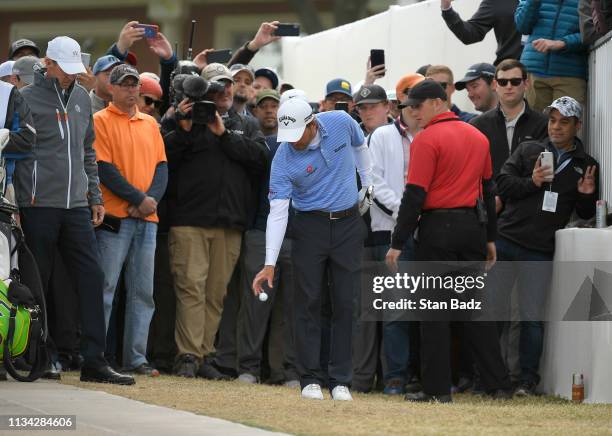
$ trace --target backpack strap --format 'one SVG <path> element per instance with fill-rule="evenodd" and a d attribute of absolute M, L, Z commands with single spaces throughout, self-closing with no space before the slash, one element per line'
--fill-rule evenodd
<path fill-rule="evenodd" d="M 18 372 L 14 366 L 13 361 L 13 357 L 11 353 L 11 346 L 13 341 L 15 330 L 15 319 L 17 312 L 16 306 L 13 306 L 10 311 L 9 326 L 3 352 L 4 365 L 8 373 L 16 380 L 22 382 L 31 382 L 36 380 L 42 376 L 47 366 L 47 354 L 46 345 L 43 339 L 43 334 L 41 321 L 39 315 L 40 311 L 32 311 L 31 314 L 37 314 L 36 317 L 31 319 L 30 330 L 30 339 L 29 348 L 34 351 L 35 359 L 28 375 L 23 375 Z"/>

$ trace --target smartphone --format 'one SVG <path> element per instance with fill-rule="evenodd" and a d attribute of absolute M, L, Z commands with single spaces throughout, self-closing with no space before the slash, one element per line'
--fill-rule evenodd
<path fill-rule="evenodd" d="M 198 101 L 194 103 L 192 110 L 192 120 L 194 124 L 200 124 L 198 125 L 208 124 L 214 122 L 216 115 L 216 107 L 214 103 L 209 101 Z"/>
<path fill-rule="evenodd" d="M 107 214 L 105 214 L 103 221 L 97 229 L 102 230 L 108 231 L 114 233 L 119 233 L 121 225 L 121 219 L 117 217 Z"/>
<path fill-rule="evenodd" d="M 370 67 L 372 68 L 379 65 L 384 65 L 385 63 L 385 54 L 383 49 L 373 49 L 371 50 L 370 51 Z"/>
<path fill-rule="evenodd" d="M 349 103 L 347 102 L 336 102 L 335 105 L 335 110 L 342 110 L 348 113 L 349 111 Z"/>
<path fill-rule="evenodd" d="M 549 168 L 554 170 L 554 162 L 553 153 L 548 151 L 544 151 L 546 152 L 541 152 L 540 156 L 541 166 L 544 167 L 549 167 Z M 552 181 L 554 177 L 554 174 L 546 179 L 548 181 Z"/>
<path fill-rule="evenodd" d="M 216 50 L 212 51 L 207 54 L 207 59 L 208 63 L 218 63 L 225 64 L 231 59 L 232 55 L 232 49 L 223 49 L 221 50 Z"/>
<path fill-rule="evenodd" d="M 144 33 L 145 38 L 155 38 L 160 28 L 156 25 L 146 24 L 137 24 L 133 27 L 139 28 L 143 28 L 145 31 L 145 35 Z"/>
<path fill-rule="evenodd" d="M 274 36 L 300 36 L 300 23 L 279 23 L 276 30 L 274 32 Z"/>
<path fill-rule="evenodd" d="M 91 54 L 82 52 L 81 55 L 81 60 L 83 64 L 86 68 L 92 66 L 90 65 L 91 61 Z"/>

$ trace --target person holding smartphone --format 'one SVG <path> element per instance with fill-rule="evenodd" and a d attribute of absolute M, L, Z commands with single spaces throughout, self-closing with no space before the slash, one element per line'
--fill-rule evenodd
<path fill-rule="evenodd" d="M 337 110 L 336 103 L 346 103 L 348 104 L 346 112 L 351 113 L 354 108 L 352 89 L 350 82 L 341 78 L 331 80 L 327 83 L 325 97 L 320 103 L 320 107 L 319 111 L 321 112 Z"/>
<path fill-rule="evenodd" d="M 521 323 L 519 355 L 521 369 L 520 384 L 514 395 L 521 396 L 533 395 L 539 382 L 539 363 L 543 348 L 544 334 L 543 314 L 552 273 L 552 264 L 555 248 L 555 232 L 565 227 L 574 211 L 583 219 L 594 217 L 598 195 L 598 181 L 599 165 L 595 159 L 586 153 L 583 143 L 577 136 L 581 127 L 582 107 L 575 99 L 566 96 L 555 100 L 546 110 L 548 117 L 548 139 L 540 141 L 527 141 L 520 144 L 503 166 L 496 180 L 499 193 L 506 204 L 498 219 L 498 237 L 496 241 L 498 260 L 503 261 L 492 270 L 490 275 L 494 288 L 486 293 L 501 320 L 508 319 L 506 314 L 511 292 L 516 281 Z M 550 152 L 553 156 L 553 167 L 543 166 L 540 156 L 542 152 Z"/>

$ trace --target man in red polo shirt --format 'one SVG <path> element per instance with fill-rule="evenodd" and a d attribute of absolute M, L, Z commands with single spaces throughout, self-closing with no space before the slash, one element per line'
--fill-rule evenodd
<path fill-rule="evenodd" d="M 418 226 L 418 238 L 415 255 L 417 261 L 473 262 L 486 260 L 491 265 L 496 259 L 495 243 L 496 231 L 495 202 L 492 187 L 492 167 L 487 138 L 473 126 L 462 122 L 446 105 L 447 96 L 442 86 L 431 80 L 425 80 L 412 88 L 405 105 L 412 108 L 414 117 L 424 130 L 417 135 L 412 143 L 407 182 L 386 262 L 392 270 L 397 270 L 397 261 L 406 241 L 410 239 Z M 421 402 L 428 401 L 451 402 L 450 349 L 450 323 L 448 317 L 442 321 L 421 321 L 421 365 L 423 392 L 405 395 L 406 400 Z M 485 391 L 495 398 L 511 398 L 508 372 L 503 363 L 494 322 L 465 322 L 464 329 L 471 345 Z M 478 202 L 482 192 L 488 219 L 479 213 Z M 484 204 L 480 209 L 484 212 Z"/>

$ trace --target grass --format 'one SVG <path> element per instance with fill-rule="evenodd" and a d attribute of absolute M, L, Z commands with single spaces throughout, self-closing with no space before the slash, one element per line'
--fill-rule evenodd
<path fill-rule="evenodd" d="M 612 435 L 612 405 L 598 405 L 576 404 L 557 398 L 543 397 L 505 401 L 484 400 L 471 395 L 456 395 L 454 404 L 411 404 L 398 397 L 389 398 L 380 394 L 354 394 L 354 402 L 332 402 L 325 391 L 326 401 L 301 401 L 298 389 L 261 385 L 248 385 L 237 382 L 215 382 L 198 379 L 190 380 L 168 376 L 154 378 L 138 377 L 136 386 L 119 386 L 80 382 L 77 373 L 68 373 L 62 376 L 62 383 L 105 392 L 152 404 L 188 411 L 270 430 L 307 435 L 359 435 L 390 434 L 517 435 Z"/>

